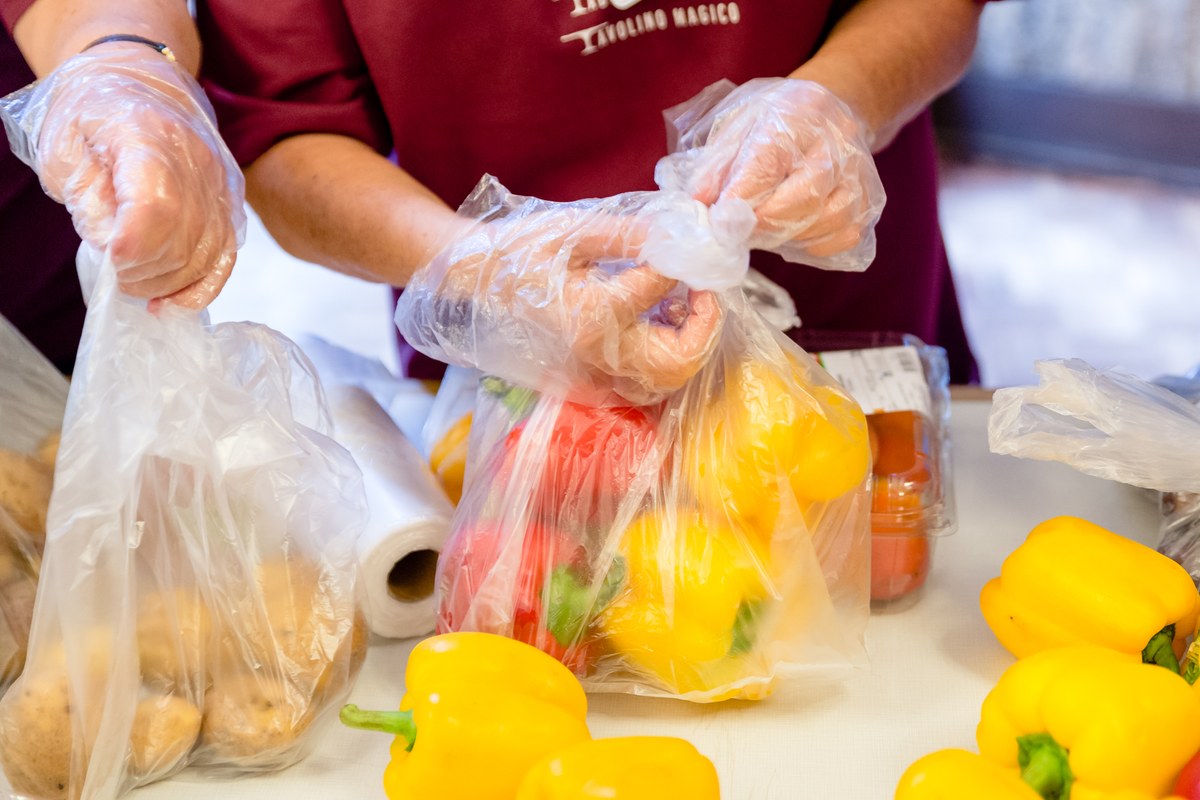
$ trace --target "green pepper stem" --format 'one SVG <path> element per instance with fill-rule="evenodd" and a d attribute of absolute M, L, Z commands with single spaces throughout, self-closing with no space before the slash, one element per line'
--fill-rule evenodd
<path fill-rule="evenodd" d="M 1181 666 L 1181 675 L 1189 685 L 1194 685 L 1200 677 L 1200 656 L 1197 652 L 1197 642 L 1193 641 L 1185 654 L 1184 662 Z"/>
<path fill-rule="evenodd" d="M 759 600 L 747 600 L 742 601 L 736 614 L 731 645 L 728 652 L 728 656 L 736 656 L 748 653 L 752 650 L 756 642 L 758 622 L 763 610 L 764 603 Z"/>
<path fill-rule="evenodd" d="M 523 418 L 528 410 L 538 398 L 538 394 L 533 390 L 513 385 L 495 376 L 485 376 L 480 380 L 485 391 L 499 398 L 502 404 L 515 419 Z"/>
<path fill-rule="evenodd" d="M 624 584 L 627 570 L 624 559 L 617 555 L 593 597 L 593 587 L 583 582 L 574 566 L 567 564 L 557 565 L 552 572 L 546 588 L 545 602 L 547 609 L 545 627 L 561 646 L 570 647 L 579 643 L 583 636 L 592 616 L 608 606 Z"/>
<path fill-rule="evenodd" d="M 1175 636 L 1175 624 L 1169 624 L 1156 633 L 1148 642 L 1142 652 L 1142 659 L 1144 663 L 1155 664 L 1169 669 L 1175 673 L 1180 675 L 1180 666 L 1173 649 L 1173 644 Z"/>
<path fill-rule="evenodd" d="M 1021 778 L 1045 800 L 1063 800 L 1070 797 L 1074 777 L 1070 768 L 1068 751 L 1055 741 L 1053 737 L 1045 733 L 1039 733 L 1018 737 L 1018 763 L 1021 769 Z"/>
<path fill-rule="evenodd" d="M 582 637 L 587 624 L 590 608 L 590 589 L 578 578 L 574 569 L 568 565 L 557 565 L 552 572 L 545 591 L 549 594 L 545 599 L 546 607 L 545 628 L 562 647 L 570 647 L 578 643 Z"/>
<path fill-rule="evenodd" d="M 416 742 L 417 730 L 411 711 L 381 711 L 363 710 L 353 704 L 346 704 L 340 710 L 339 719 L 346 726 L 359 729 L 382 732 L 404 737 L 408 742 L 407 750 L 411 751 Z"/>

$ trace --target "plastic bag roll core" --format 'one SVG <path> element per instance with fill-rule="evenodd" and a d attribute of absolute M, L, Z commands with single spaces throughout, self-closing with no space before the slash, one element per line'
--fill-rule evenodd
<path fill-rule="evenodd" d="M 437 560 L 441 551 L 430 549 L 420 549 L 406 555 L 394 563 L 387 576 L 387 589 L 390 596 L 399 602 L 410 603 L 420 601 L 432 597 L 434 591 Z"/>

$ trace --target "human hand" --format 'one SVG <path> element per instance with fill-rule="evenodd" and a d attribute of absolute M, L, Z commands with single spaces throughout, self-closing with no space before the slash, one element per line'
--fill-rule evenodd
<path fill-rule="evenodd" d="M 229 278 L 245 229 L 243 177 L 214 127 L 212 111 L 197 82 L 179 65 L 139 43 L 109 43 L 72 57 L 39 82 L 1 101 L 0 106 L 14 151 L 36 171 L 47 194 L 67 206 L 80 237 L 94 249 L 108 250 L 121 290 L 132 296 L 197 308 L 210 304 Z"/>
<path fill-rule="evenodd" d="M 740 199 L 750 204 L 758 220 L 749 246 L 779 253 L 788 260 L 831 269 L 863 270 L 874 260 L 875 228 L 886 198 L 873 160 L 865 127 L 848 106 L 818 83 L 788 78 L 755 79 L 733 89 L 729 82 L 713 85 L 693 99 L 665 112 L 674 130 L 673 153 L 660 161 L 655 176 L 661 188 L 686 191 L 709 206 Z"/>
<path fill-rule="evenodd" d="M 639 253 L 654 223 L 654 215 L 643 213 L 651 202 L 650 192 L 567 204 L 513 197 L 493 184 L 490 214 L 450 243 L 405 287 L 395 318 L 407 341 L 427 355 L 465 366 L 473 366 L 522 385 L 600 401 L 611 392 L 632 403 L 651 402 L 680 387 L 703 365 L 715 346 L 723 315 L 714 293 L 692 291 L 652 270 Z"/>

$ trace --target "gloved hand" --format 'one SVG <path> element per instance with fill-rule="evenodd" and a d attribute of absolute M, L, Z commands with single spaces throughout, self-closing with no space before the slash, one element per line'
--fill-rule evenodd
<path fill-rule="evenodd" d="M 458 213 L 481 221 L 463 232 L 416 274 L 406 287 L 397 306 L 396 322 L 409 344 L 426 354 L 452 364 L 475 367 L 517 384 L 599 405 L 616 394 L 625 402 L 650 403 L 678 388 L 701 367 L 715 346 L 723 316 L 714 293 L 693 291 L 653 270 L 639 255 L 664 208 L 658 193 L 635 193 L 597 200 L 557 203 L 513 196 L 488 177 Z"/>
<path fill-rule="evenodd" d="M 755 211 L 757 222 L 749 247 L 774 251 L 790 261 L 837 270 L 863 270 L 872 262 L 875 251 L 874 227 L 885 203 L 884 191 L 873 160 L 865 126 L 844 103 L 818 83 L 788 78 L 761 78 L 736 87 L 727 81 L 712 85 L 692 99 L 666 112 L 672 153 L 659 162 L 655 177 L 661 188 L 686 191 L 704 203 L 716 206 L 743 200 Z"/>
<path fill-rule="evenodd" d="M 218 294 L 230 275 L 245 229 L 244 184 L 240 170 L 215 129 L 212 109 L 195 79 L 175 62 L 140 43 L 109 43 L 72 57 L 43 79 L 0 101 L 0 108 L 14 152 L 36 171 L 47 194 L 66 205 L 82 240 L 97 250 L 108 250 L 122 290 L 131 296 L 165 300 L 184 306 L 203 308 Z"/>

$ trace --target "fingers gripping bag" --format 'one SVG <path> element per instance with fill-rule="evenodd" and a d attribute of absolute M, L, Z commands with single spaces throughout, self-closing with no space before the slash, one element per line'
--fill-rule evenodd
<path fill-rule="evenodd" d="M 68 383 L 64 377 L 8 320 L 0 316 L 0 445 L 0 694 L 19 676 L 25 660 L 50 497 L 60 429 L 66 401 Z"/>
<path fill-rule="evenodd" d="M 110 263 L 85 248 L 80 255 L 81 279 L 94 287 L 66 410 L 26 669 L 0 701 L 0 789 L 20 798 L 112 798 L 192 764 L 221 775 L 277 769 L 297 761 L 347 694 L 365 654 L 365 626 L 356 604 L 353 544 L 366 516 L 360 472 L 350 456 L 329 437 L 329 423 L 314 371 L 292 343 L 266 327 L 245 323 L 209 326 L 205 315 L 168 304 L 151 314 L 145 304 L 118 293 Z"/>
<path fill-rule="evenodd" d="M 601 283 L 607 291 L 629 274 L 670 259 L 670 248 L 655 249 L 698 219 L 687 195 L 663 192 L 557 204 L 510 195 L 488 178 L 459 212 L 482 222 L 474 235 L 495 240 L 530 218 L 555 219 L 555 228 L 487 257 L 502 261 L 484 281 L 474 272 L 469 292 L 455 276 L 465 250 L 454 244 L 417 274 L 398 304 L 397 321 L 405 337 L 436 357 L 482 371 L 471 426 L 465 484 L 438 570 L 438 631 L 482 630 L 532 643 L 570 666 L 590 690 L 674 697 L 701 702 L 766 696 L 780 675 L 822 674 L 864 662 L 862 637 L 869 611 L 869 442 L 864 413 L 813 359 L 754 311 L 740 290 L 746 255 L 733 249 L 727 280 L 719 293 L 666 282 L 659 296 L 637 295 L 638 318 L 591 331 L 576 288 L 565 301 L 561 288 L 570 281 Z M 543 287 L 515 299 L 510 313 L 522 314 L 521 300 L 536 297 L 537 306 L 507 350 L 492 335 L 501 312 L 492 307 L 503 270 L 545 271 Z M 592 219 L 599 219 L 606 238 L 601 248 L 589 239 Z M 693 335 L 675 362 L 666 341 Z M 532 357 L 560 345 L 557 360 Z M 583 357 L 569 344 L 588 341 Z M 587 361 L 594 352 L 618 355 Z"/>

